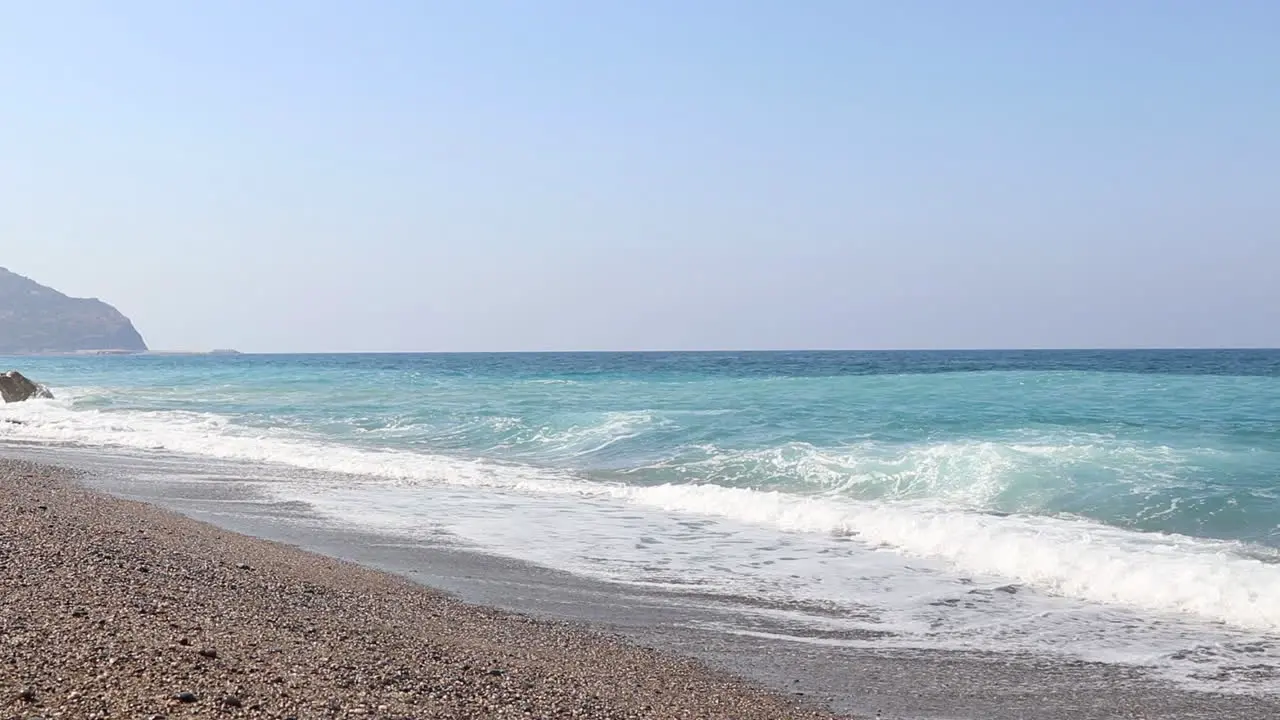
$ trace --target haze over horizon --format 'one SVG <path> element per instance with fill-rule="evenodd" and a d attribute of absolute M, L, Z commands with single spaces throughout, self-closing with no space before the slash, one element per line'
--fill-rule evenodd
<path fill-rule="evenodd" d="M 177 4 L 138 1 L 14 5 L 0 31 L 0 91 L 7 100 L 0 143 L 0 265 L 71 295 L 102 298 L 128 315 L 156 351 L 232 348 L 248 352 L 850 348 L 1280 347 L 1280 179 L 1279 6 L 1262 2 L 1009 3 L 732 3 L 622 5 L 575 2 Z"/>

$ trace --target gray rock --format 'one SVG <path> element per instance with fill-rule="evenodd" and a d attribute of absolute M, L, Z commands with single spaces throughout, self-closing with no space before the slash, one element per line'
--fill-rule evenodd
<path fill-rule="evenodd" d="M 0 374 L 0 395 L 5 403 L 20 402 L 32 398 L 53 398 L 52 393 L 45 387 L 32 381 L 15 370 Z"/>

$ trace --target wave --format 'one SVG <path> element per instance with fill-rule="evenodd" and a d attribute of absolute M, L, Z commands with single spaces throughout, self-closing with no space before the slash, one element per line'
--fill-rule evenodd
<path fill-rule="evenodd" d="M 1280 565 L 1280 552 L 1241 543 L 1165 534 L 1132 532 L 1081 519 L 1022 515 L 996 515 L 917 504 L 861 503 L 828 496 L 806 497 L 709 485 L 692 485 L 631 489 L 623 493 L 638 502 L 667 510 L 720 516 L 792 531 L 834 533 L 853 536 L 870 546 L 894 549 L 914 556 L 944 559 L 960 571 L 1012 579 L 1057 594 L 1100 603 L 1121 605 L 1160 612 L 1176 612 L 1253 629 L 1280 631 Z"/>
<path fill-rule="evenodd" d="M 285 465 L 316 471 L 399 480 L 446 482 L 463 485 L 524 487 L 525 480 L 534 484 L 544 479 L 546 472 L 517 465 L 422 454 L 397 450 L 370 450 L 336 444 L 293 430 L 261 429 L 238 425 L 221 415 L 183 411 L 127 411 L 73 410 L 68 400 L 26 402 L 20 407 L 6 408 L 5 416 L 19 423 L 0 423 L 0 439 L 170 452 L 228 460 Z"/>
<path fill-rule="evenodd" d="M 663 512 L 708 517 L 788 532 L 847 536 L 868 547 L 942 561 L 957 572 L 1003 578 L 1067 597 L 1164 613 L 1178 613 L 1248 629 L 1280 631 L 1280 554 L 1258 546 L 1171 534 L 1134 532 L 1081 518 L 981 511 L 982 499 L 963 504 L 913 491 L 862 499 L 846 491 L 857 478 L 846 471 L 851 458 L 834 459 L 799 447 L 757 452 L 758 457 L 803 465 L 806 477 L 822 479 L 825 466 L 833 479 L 812 484 L 807 490 L 736 487 L 690 477 L 691 482 L 644 485 L 596 481 L 569 472 L 520 464 L 393 450 L 365 449 L 342 445 L 297 431 L 248 428 L 219 415 L 192 412 L 78 410 L 66 400 L 31 402 L 5 408 L 3 415 L 22 424 L 0 423 L 0 439 L 170 452 L 217 459 L 282 465 L 350 476 L 345 482 L 412 487 L 427 484 L 445 484 L 616 501 Z M 941 484 L 964 467 L 978 497 L 999 491 L 999 481 L 1024 454 L 1056 454 L 1066 458 L 1095 451 L 1076 447 L 1000 447 L 982 443 L 958 445 L 943 443 L 911 449 L 897 463 L 914 462 L 919 476 Z M 582 447 L 656 421 L 645 414 L 621 415 L 576 439 Z M 893 467 L 895 461 L 881 457 L 873 462 Z M 719 456 L 703 468 L 733 459 Z"/>
<path fill-rule="evenodd" d="M 1110 495 L 1150 495 L 1173 489 L 1195 492 L 1204 487 L 1187 472 L 1213 453 L 1208 450 L 1177 450 L 1161 445 L 1140 445 L 1101 435 L 1056 433 L 1053 437 L 1011 439 L 1003 442 L 988 440 L 956 440 L 906 443 L 864 442 L 840 448 L 822 448 L 806 443 L 793 442 L 773 447 L 736 450 L 709 444 L 688 447 L 667 459 L 628 471 L 637 478 L 658 477 L 755 489 L 776 489 L 799 493 L 829 492 L 862 500 L 908 501 L 932 499 L 971 509 L 1028 512 L 1059 512 L 1063 499 L 1076 492 L 1116 491 Z"/>
<path fill-rule="evenodd" d="M 560 427 L 545 425 L 530 426 L 518 419 L 502 417 L 503 424 L 492 423 L 492 427 L 503 432 L 502 440 L 490 446 L 488 450 L 543 460 L 567 459 L 593 455 L 624 441 L 637 438 L 650 429 L 664 425 L 666 421 L 653 413 L 645 411 L 625 411 L 594 414 L 580 422 Z"/>

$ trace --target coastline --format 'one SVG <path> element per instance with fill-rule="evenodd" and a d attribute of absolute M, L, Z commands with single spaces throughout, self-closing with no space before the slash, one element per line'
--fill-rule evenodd
<path fill-rule="evenodd" d="M 674 718 L 828 718 L 832 716 L 672 654 L 643 648 L 578 627 L 468 604 L 403 578 L 284 545 L 234 533 L 153 506 L 100 494 L 77 482 L 72 470 L 0 458 L 0 577 L 3 581 L 0 712 L 7 717 L 182 717 L 214 713 L 246 717 L 321 717 L 450 718 L 505 717 Z"/>
<path fill-rule="evenodd" d="M 336 526 L 300 506 L 265 502 L 247 490 L 263 467 L 190 465 L 178 457 L 128 455 L 0 442 L 0 549 L 10 557 L 30 544 L 20 564 L 0 556 L 2 587 L 20 587 L 24 600 L 6 590 L 0 614 L 0 708 L 16 717 L 89 717 L 87 705 L 61 714 L 14 700 L 30 682 L 53 682 L 54 697 L 92 696 L 75 685 L 98 676 L 133 682 L 136 672 L 153 682 L 143 700 L 158 710 L 125 716 L 178 717 L 197 710 L 174 700 L 175 686 L 156 679 L 215 680 L 215 692 L 242 692 L 279 677 L 268 696 L 299 709 L 258 708 L 201 707 L 248 717 L 344 717 L 364 701 L 365 717 L 574 717 L 662 717 L 832 717 L 969 720 L 1154 718 L 1259 720 L 1280 716 L 1280 699 L 1274 695 L 1216 694 L 1174 686 L 1135 667 L 1027 655 L 858 646 L 834 638 L 800 642 L 788 628 L 741 616 L 740 607 L 595 581 L 441 542 L 410 544 L 391 536 Z M 80 673 L 27 669 L 45 637 L 72 638 L 86 629 L 71 614 L 90 597 L 102 597 L 116 631 L 81 638 L 78 646 Z M 430 677 L 409 686 L 432 704 L 406 709 L 388 703 L 368 704 L 383 644 L 409 668 L 427 658 Z M 220 632 L 249 644 L 249 665 L 225 668 L 191 656 Z M 522 668 L 517 696 L 484 696 L 516 709 L 458 704 L 453 692 L 490 693 L 494 677 L 514 679 L 499 662 Z M 123 653 L 118 630 L 154 625 L 146 643 Z M 525 714 L 533 692 L 548 692 L 555 699 Z M 222 607 L 258 609 L 232 614 L 230 626 L 216 624 Z M 399 619 L 394 627 L 367 624 L 386 611 Z M 200 628 L 188 646 L 173 645 L 188 628 Z M 158 577 L 180 585 L 146 593 Z M 109 545 L 115 547 L 108 562 L 94 553 Z M 52 620 L 14 622 L 22 614 L 44 618 Z M 259 617 L 276 618 L 264 630 Z M 476 675 L 494 668 L 503 675 Z"/>

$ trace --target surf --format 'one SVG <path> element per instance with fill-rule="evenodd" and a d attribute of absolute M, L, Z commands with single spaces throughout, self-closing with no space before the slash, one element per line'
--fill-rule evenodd
<path fill-rule="evenodd" d="M 526 496 L 557 496 L 578 502 L 607 501 L 679 516 L 713 518 L 772 531 L 849 539 L 870 550 L 935 561 L 941 571 L 995 578 L 1069 598 L 1272 632 L 1280 629 L 1280 557 L 1270 548 L 1241 542 L 1126 530 L 1081 517 L 989 511 L 991 497 L 1017 478 L 1028 458 L 1098 452 L 1069 445 L 1011 448 L 986 442 L 923 444 L 886 452 L 882 446 L 853 458 L 848 448 L 839 456 L 802 445 L 738 453 L 703 448 L 704 459 L 682 467 L 683 482 L 631 483 L 628 473 L 605 480 L 570 469 L 389 448 L 360 448 L 292 429 L 250 427 L 213 413 L 160 410 L 79 409 L 76 390 L 59 399 L 6 408 L 6 415 L 22 423 L 0 425 L 0 437 L 31 442 L 183 454 L 222 460 L 293 467 L 328 474 L 329 483 L 357 488 L 373 506 L 384 491 L 404 492 L 439 486 L 501 491 Z M 602 438 L 630 436 L 654 422 L 653 414 L 619 414 L 598 427 L 544 440 L 565 447 L 596 447 Z M 742 478 L 724 469 L 746 461 L 772 463 L 772 469 L 752 477 L 770 479 L 789 472 L 793 482 L 778 489 L 732 486 Z M 273 486 L 286 500 L 321 501 L 332 492 L 314 481 Z M 886 479 L 885 469 L 910 467 L 919 478 L 915 484 Z M 880 482 L 877 492 L 850 492 L 850 487 Z M 958 483 L 959 493 L 938 490 L 943 482 Z M 856 468 L 880 468 L 860 479 Z M 330 506 L 336 517 L 352 509 Z"/>

